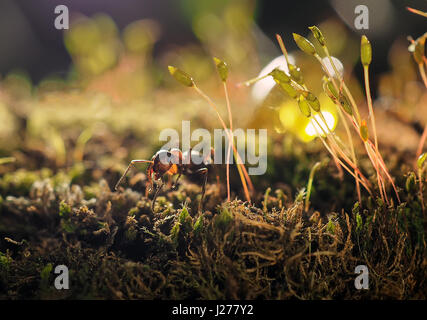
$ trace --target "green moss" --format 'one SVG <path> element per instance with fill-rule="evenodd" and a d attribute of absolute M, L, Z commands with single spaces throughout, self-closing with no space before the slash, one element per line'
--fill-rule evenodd
<path fill-rule="evenodd" d="M 100 193 L 100 189 L 99 184 L 92 184 L 90 185 L 86 185 L 83 187 L 84 197 L 84 198 L 88 200 L 94 198 L 96 198 Z"/>
<path fill-rule="evenodd" d="M 190 232 L 192 230 L 192 226 L 193 222 L 192 223 L 192 218 L 189 213 L 187 207 L 183 207 L 183 208 L 180 213 L 179 216 L 178 220 L 181 226 L 181 230 L 186 233 Z"/>
<path fill-rule="evenodd" d="M 224 231 L 228 229 L 229 228 L 231 223 L 233 220 L 233 216 L 230 210 L 226 207 L 222 207 L 220 210 L 220 212 L 215 218 L 215 227 L 219 229 Z"/>
<path fill-rule="evenodd" d="M 62 219 L 60 223 L 62 230 L 66 232 L 67 233 L 73 233 L 77 230 L 78 226 L 73 223 L 70 219 Z"/>
<path fill-rule="evenodd" d="M 85 172 L 85 168 L 83 164 L 84 163 L 77 163 L 73 165 L 68 174 L 70 178 L 71 182 L 71 183 L 75 183 L 82 178 L 82 177 Z"/>
<path fill-rule="evenodd" d="M 175 223 L 171 230 L 171 234 L 170 232 L 171 238 L 172 240 L 175 245 L 177 245 L 178 241 L 178 237 L 180 232 L 180 223 L 178 222 L 176 223 Z"/>
<path fill-rule="evenodd" d="M 24 169 L 18 169 L 17 171 L 5 174 L 0 180 L 0 189 L 3 194 L 14 194 L 22 196 L 28 195 L 31 187 L 35 181 L 40 179 L 39 173 L 35 172 L 28 171 Z"/>
<path fill-rule="evenodd" d="M 378 194 L 376 174 L 362 145 L 354 144 L 360 169 L 372 183 L 372 197 L 362 187 L 361 202 L 357 202 L 354 178 L 346 172 L 341 180 L 331 157 L 316 139 L 309 143 L 300 141 L 288 130 L 278 136 L 271 129 L 284 132 L 282 125 L 292 117 L 282 113 L 290 104 L 281 100 L 287 93 L 293 97 L 304 95 L 312 111 L 303 106 L 306 114 L 320 111 L 320 102 L 312 93 L 290 82 L 291 78 L 300 84 L 304 84 L 303 69 L 288 63 L 290 76 L 277 69 L 270 74 L 280 85 L 274 89 L 249 121 L 254 128 L 268 127 L 268 162 L 266 175 L 250 176 L 255 187 L 251 203 L 245 202 L 239 173 L 230 166 L 230 188 L 233 200 L 226 202 L 225 167 L 219 166 L 210 167 L 202 213 L 197 210 L 201 194 L 201 181 L 185 176 L 180 179 L 177 191 L 164 187 L 151 211 L 153 192 L 145 196 L 147 184 L 146 164 L 137 164 L 117 192 L 113 188 L 131 158 L 147 159 L 159 149 L 158 131 L 171 125 L 170 119 L 187 118 L 201 128 L 210 123 L 204 108 L 196 108 L 188 101 L 194 98 L 194 90 L 181 91 L 166 90 L 162 83 L 164 73 L 147 50 L 130 74 L 123 77 L 112 77 L 111 88 L 99 96 L 76 90 L 90 83 L 104 83 L 93 72 L 72 65 L 72 81 L 62 80 L 60 85 L 27 87 L 23 101 L 16 94 L 20 86 L 3 86 L 4 92 L 15 103 L 2 106 L 10 116 L 11 141 L 0 141 L 0 156 L 16 155 L 16 162 L 1 163 L 0 186 L 0 299 L 293 299 L 426 299 L 427 276 L 425 238 L 425 188 L 420 192 L 418 183 L 425 175 L 425 155 L 418 161 L 419 172 L 412 172 L 412 157 L 387 144 L 381 144 L 381 154 L 398 189 L 405 188 L 399 194 L 403 203 L 398 205 L 389 182 L 385 180 L 390 204 L 383 203 Z M 93 30 L 107 30 L 104 43 L 117 59 L 126 57 L 117 28 L 108 17 L 86 18 L 72 42 L 81 43 L 94 37 Z M 191 48 L 182 52 L 171 60 L 192 72 L 202 65 L 204 74 L 212 74 L 211 62 Z M 56 290 L 52 287 L 53 269 L 58 264 L 65 264 L 70 270 L 71 290 Z M 355 290 L 353 269 L 356 263 L 370 265 L 370 290 Z M 349 106 L 350 96 L 325 78 L 324 88 L 333 100 L 339 99 L 347 113 L 357 113 Z M 225 11 L 226 22 L 243 20 L 245 27 L 238 32 L 238 39 L 249 40 L 244 33 L 251 23 L 234 5 Z M 315 193 L 304 189 L 313 163 L 321 163 L 324 169 L 316 172 Z M 152 44 L 157 38 L 147 23 L 134 24 L 138 34 L 152 35 Z M 172 72 L 178 81 L 190 86 L 194 84 L 188 76 L 173 68 Z M 304 37 L 296 36 L 297 44 L 305 51 L 313 54 L 313 48 Z M 228 69 L 222 61 L 215 60 L 221 79 L 226 81 Z M 320 79 L 321 68 L 309 68 L 306 79 Z M 237 72 L 253 60 L 250 54 L 232 69 Z M 200 88 L 210 88 L 215 83 L 199 76 Z M 322 44 L 323 38 L 319 29 L 312 28 L 315 38 Z M 339 124 L 333 133 L 340 137 L 344 128 Z M 220 33 L 228 37 L 226 43 L 233 43 L 234 34 Z M 141 99 L 141 87 L 152 99 Z M 304 66 L 308 57 L 301 56 L 297 64 Z M 110 75 L 121 71 L 111 65 Z M 393 79 L 410 79 L 398 73 Z M 245 78 L 244 73 L 234 75 L 234 79 Z M 309 201 L 309 210 L 304 210 L 304 200 Z M 14 106 L 26 106 L 20 110 L 7 109 Z M 280 111 L 274 110 L 276 95 Z M 76 58 L 83 57 L 81 53 L 71 52 Z M 48 87 L 52 95 L 42 95 Z M 235 88 L 228 85 L 231 97 Z M 377 117 L 378 128 L 384 119 Z M 220 178 L 217 186 L 215 179 L 216 172 Z M 346 144 L 347 138 L 336 141 Z M 111 103 L 109 94 L 116 96 Z M 220 113 L 227 112 L 221 105 Z"/>
<path fill-rule="evenodd" d="M 332 220 L 329 220 L 329 221 L 326 228 L 327 232 L 332 233 L 330 234 L 335 234 L 336 225 L 335 224 Z"/>
<path fill-rule="evenodd" d="M 361 229 L 362 231 L 363 223 L 362 218 L 360 214 L 358 213 L 357 212 L 356 219 L 356 233 L 360 233 Z"/>
<path fill-rule="evenodd" d="M 63 200 L 62 200 L 59 205 L 59 216 L 61 217 L 68 218 L 70 216 L 72 208 L 71 210 L 71 207 Z"/>
<path fill-rule="evenodd" d="M 128 216 L 132 216 L 133 217 L 139 212 L 139 208 L 138 207 L 135 207 L 131 208 L 128 212 Z"/>
<path fill-rule="evenodd" d="M 2 268 L 9 269 L 10 264 L 12 260 L 13 259 L 9 256 L 1 252 L 0 253 L 0 265 Z"/>
<path fill-rule="evenodd" d="M 61 170 L 57 172 L 51 179 L 53 186 L 56 187 L 62 185 L 69 185 L 71 182 L 71 178 L 65 171 Z"/>
<path fill-rule="evenodd" d="M 406 191 L 410 194 L 413 194 L 415 191 L 416 193 L 416 176 L 414 172 L 410 172 L 406 180 L 405 187 Z"/>
<path fill-rule="evenodd" d="M 200 235 L 203 231 L 203 215 L 200 215 L 198 219 L 195 222 L 193 226 L 193 231 L 195 236 L 196 236 Z"/>
<path fill-rule="evenodd" d="M 47 283 L 51 274 L 53 267 L 54 266 L 50 263 L 48 263 L 42 270 L 40 273 L 41 281 L 43 283 Z"/>
<path fill-rule="evenodd" d="M 134 227 L 130 227 L 130 228 L 126 230 L 125 235 L 126 239 L 130 241 L 135 241 L 136 237 L 137 239 L 138 232 L 136 228 Z"/>

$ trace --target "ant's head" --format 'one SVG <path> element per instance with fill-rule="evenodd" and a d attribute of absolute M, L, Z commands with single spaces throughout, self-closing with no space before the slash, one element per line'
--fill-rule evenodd
<path fill-rule="evenodd" d="M 171 175 L 175 174 L 179 172 L 179 168 L 182 162 L 182 152 L 178 149 L 174 148 L 169 150 L 159 150 L 152 158 L 152 165 L 147 169 L 147 173 L 150 179 L 154 173 L 154 180 L 158 180 L 166 174 L 170 174 Z"/>

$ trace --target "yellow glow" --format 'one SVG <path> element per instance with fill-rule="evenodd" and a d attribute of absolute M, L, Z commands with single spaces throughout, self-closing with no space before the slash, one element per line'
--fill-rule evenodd
<path fill-rule="evenodd" d="M 291 101 L 285 104 L 284 104 L 280 110 L 279 115 L 280 120 L 285 127 L 289 128 L 294 126 L 301 118 L 298 110 L 298 106 L 296 105 L 295 107 L 295 102 Z"/>
<path fill-rule="evenodd" d="M 331 131 L 333 131 L 336 125 L 336 119 L 330 112 L 324 111 L 321 112 L 326 122 L 326 124 L 318 113 L 314 116 L 315 120 L 311 119 L 305 129 L 306 134 L 310 136 L 317 136 L 317 133 L 322 133 L 320 134 L 324 135 L 323 131 L 327 132 L 327 127 Z M 318 124 L 319 122 L 320 126 Z"/>
<path fill-rule="evenodd" d="M 322 131 L 318 125 L 314 126 L 311 121 L 315 122 L 310 118 L 305 117 L 300 111 L 297 102 L 294 100 L 287 100 L 281 104 L 279 112 L 279 119 L 284 131 L 285 130 L 294 134 L 302 141 L 308 143 L 317 137 L 316 130 Z M 327 95 L 321 92 L 318 96 L 321 106 L 322 113 L 326 120 L 331 131 L 333 131 L 337 125 L 338 120 L 337 107 Z M 315 116 L 319 123 L 323 122 L 321 119 L 319 113 L 313 116 Z M 326 129 L 325 125 L 324 129 Z"/>

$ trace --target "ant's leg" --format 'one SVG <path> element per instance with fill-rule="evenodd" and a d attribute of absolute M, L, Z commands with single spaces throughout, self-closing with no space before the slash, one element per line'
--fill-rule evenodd
<path fill-rule="evenodd" d="M 162 181 L 161 185 L 157 188 L 153 198 L 152 201 L 151 208 L 151 210 L 154 214 L 154 207 L 156 200 L 157 197 L 160 191 L 163 187 L 164 186 L 164 182 Z"/>
<path fill-rule="evenodd" d="M 177 178 L 171 188 L 172 190 L 176 190 L 177 186 L 177 184 L 182 174 L 182 172 L 180 172 Z"/>
<path fill-rule="evenodd" d="M 153 182 L 152 178 L 153 170 L 153 164 L 149 164 L 151 165 L 147 168 L 147 178 L 148 180 L 146 186 L 145 193 L 145 197 L 147 197 L 148 199 L 149 191 L 150 193 L 153 187 Z"/>
<path fill-rule="evenodd" d="M 204 174 L 204 179 L 202 187 L 202 193 L 200 201 L 198 208 L 198 211 L 201 212 L 202 207 L 204 198 L 206 185 L 207 181 L 208 173 L 208 169 L 206 168 L 202 168 L 196 171 L 198 173 Z"/>
<path fill-rule="evenodd" d="M 117 190 L 119 185 L 120 185 L 123 180 L 127 174 L 131 167 L 134 167 L 134 164 L 137 163 L 153 163 L 153 161 L 145 160 L 132 160 L 129 164 L 126 170 L 122 176 L 121 177 L 116 184 L 114 188 L 114 190 Z"/>
<path fill-rule="evenodd" d="M 216 178 L 217 186 L 217 192 L 218 196 L 219 196 L 221 192 L 220 179 L 218 171 L 218 168 L 215 164 L 214 166 L 215 149 L 211 147 L 210 151 L 210 155 L 206 155 L 208 156 L 204 157 L 203 162 L 206 166 L 207 165 L 211 164 L 214 169 L 215 174 Z"/>
<path fill-rule="evenodd" d="M 191 165 L 192 163 L 192 147 L 190 147 L 188 151 L 188 163 L 183 163 L 186 164 Z"/>

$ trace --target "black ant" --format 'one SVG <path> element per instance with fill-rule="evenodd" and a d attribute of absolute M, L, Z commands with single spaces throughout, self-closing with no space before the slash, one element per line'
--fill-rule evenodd
<path fill-rule="evenodd" d="M 202 193 L 199 205 L 199 213 L 201 210 L 204 197 L 208 174 L 208 167 L 212 164 L 212 160 L 214 152 L 212 148 L 210 156 L 204 157 L 198 152 L 191 149 L 188 151 L 183 152 L 175 147 L 169 150 L 160 150 L 153 156 L 151 160 L 132 160 L 124 173 L 116 184 L 115 189 L 116 190 L 123 180 L 132 166 L 136 163 L 150 163 L 147 169 L 147 175 L 149 188 L 149 192 L 151 190 L 155 181 L 162 180 L 161 184 L 155 191 L 151 206 L 151 210 L 154 211 L 154 204 L 159 193 L 165 183 L 162 179 L 165 175 L 173 176 L 174 175 L 179 175 L 172 186 L 172 190 L 176 189 L 177 183 L 182 175 L 191 176 L 203 176 Z"/>

